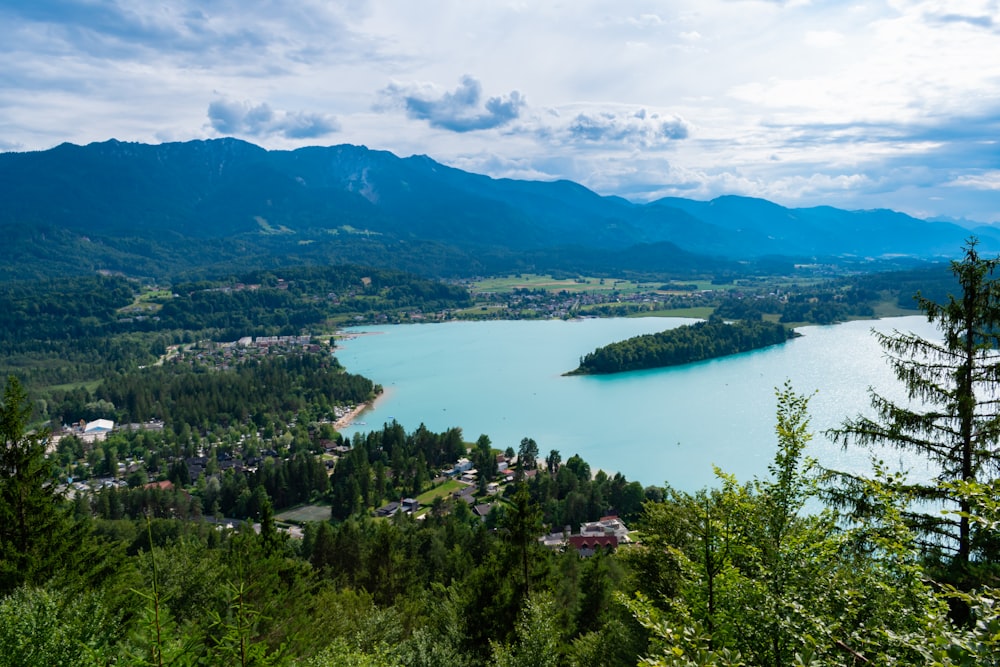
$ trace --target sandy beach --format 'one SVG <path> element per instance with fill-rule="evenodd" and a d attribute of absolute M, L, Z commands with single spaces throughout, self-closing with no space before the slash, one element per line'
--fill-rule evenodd
<path fill-rule="evenodd" d="M 356 418 L 367 409 L 371 407 L 370 403 L 366 402 L 355 407 L 343 416 L 338 419 L 334 422 L 334 427 L 336 430 L 340 430 L 351 425 Z"/>
<path fill-rule="evenodd" d="M 346 414 L 334 422 L 334 428 L 339 431 L 352 426 L 353 422 L 363 413 L 374 408 L 385 398 L 391 393 L 390 389 L 383 388 L 383 391 L 376 396 L 373 400 L 363 403 L 355 407 Z"/>

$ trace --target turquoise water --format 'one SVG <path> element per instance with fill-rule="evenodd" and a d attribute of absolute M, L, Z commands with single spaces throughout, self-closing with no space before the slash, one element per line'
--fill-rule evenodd
<path fill-rule="evenodd" d="M 688 492 L 714 484 L 713 464 L 743 481 L 766 474 L 774 453 L 775 389 L 790 379 L 796 392 L 814 394 L 810 401 L 811 426 L 815 435 L 808 452 L 824 465 L 854 472 L 868 471 L 871 452 L 856 447 L 845 450 L 829 442 L 821 432 L 869 409 L 868 386 L 902 401 L 902 392 L 869 330 L 909 330 L 929 338 L 939 337 L 922 316 L 799 328 L 803 336 L 780 346 L 686 366 L 605 376 L 562 377 L 578 365 L 579 358 L 602 344 L 686 324 L 694 320 L 663 318 L 464 322 L 358 328 L 351 332 L 372 334 L 343 341 L 336 355 L 349 371 L 362 374 L 385 386 L 386 394 L 359 419 L 367 424 L 346 429 L 345 434 L 372 429 L 395 419 L 409 432 L 422 423 L 435 432 L 461 426 L 467 441 L 487 433 L 496 448 L 515 447 L 525 435 L 535 439 L 543 456 L 556 448 L 564 460 L 577 453 L 595 469 L 620 473 L 645 485 L 666 483 Z M 881 459 L 908 468 L 916 479 L 926 477 L 930 470 L 920 461 L 902 460 L 897 452 L 882 450 Z"/>

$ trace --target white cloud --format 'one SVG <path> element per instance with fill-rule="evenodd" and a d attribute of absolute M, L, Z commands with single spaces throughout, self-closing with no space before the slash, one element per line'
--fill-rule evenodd
<path fill-rule="evenodd" d="M 958 177 L 947 183 L 948 186 L 953 187 L 971 188 L 978 190 L 1000 190 L 1000 170 L 993 170 L 975 174 L 966 174 Z"/>
<path fill-rule="evenodd" d="M 408 154 L 421 152 L 446 163 L 492 175 L 571 178 L 603 191 L 645 200 L 664 192 L 713 196 L 727 191 L 780 198 L 782 203 L 883 206 L 969 217 L 996 213 L 995 160 L 984 142 L 1000 133 L 1000 58 L 994 58 L 1000 26 L 1000 5 L 994 0 L 889 0 L 855 3 L 706 0 L 637 0 L 625 9 L 596 0 L 567 3 L 471 3 L 452 0 L 400 3 L 302 1 L 295 3 L 179 0 L 166 4 L 39 0 L 25 3 L 0 2 L 5 39 L 0 42 L 0 149 L 41 149 L 66 141 L 191 139 L 233 132 L 271 148 L 292 148 L 329 138 Z"/>
<path fill-rule="evenodd" d="M 554 136 L 562 143 L 637 148 L 658 148 L 689 137 L 690 125 L 678 115 L 664 115 L 641 108 L 634 110 L 610 109 L 594 109 L 575 113 L 562 124 L 554 127 Z"/>
<path fill-rule="evenodd" d="M 393 83 L 381 91 L 382 102 L 379 106 L 400 104 L 411 118 L 427 121 L 432 127 L 458 132 L 493 129 L 508 124 L 517 119 L 526 101 L 516 89 L 506 96 L 497 96 L 482 100 L 482 84 L 472 76 L 464 75 L 454 92 L 441 92 L 429 85 Z"/>
<path fill-rule="evenodd" d="M 833 48 L 842 45 L 845 41 L 845 37 L 842 33 L 832 30 L 808 30 L 805 34 L 803 40 L 806 45 L 823 48 Z"/>
<path fill-rule="evenodd" d="M 208 107 L 208 116 L 211 127 L 220 135 L 232 135 L 259 138 L 267 138 L 274 135 L 282 136 L 287 139 L 314 139 L 324 137 L 338 130 L 339 124 L 335 117 L 326 114 L 299 112 L 275 111 L 266 103 L 256 104 L 220 98 L 211 102 Z"/>

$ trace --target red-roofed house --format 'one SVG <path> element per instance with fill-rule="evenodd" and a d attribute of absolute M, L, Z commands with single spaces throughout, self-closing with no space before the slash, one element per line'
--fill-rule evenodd
<path fill-rule="evenodd" d="M 582 557 L 588 557 L 596 553 L 598 549 L 603 549 L 606 553 L 612 551 L 618 547 L 618 538 L 613 535 L 572 535 L 567 537 L 567 544 L 577 550 Z"/>

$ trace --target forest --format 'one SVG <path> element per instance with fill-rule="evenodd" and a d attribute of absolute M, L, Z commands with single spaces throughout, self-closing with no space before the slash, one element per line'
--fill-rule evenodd
<path fill-rule="evenodd" d="M 340 265 L 321 267 L 293 267 L 278 271 L 256 270 L 217 280 L 180 280 L 169 286 L 152 285 L 121 275 L 100 275 L 0 283 L 0 373 L 14 373 L 34 387 L 94 381 L 110 370 L 123 371 L 156 362 L 171 346 L 205 340 L 224 342 L 247 336 L 328 334 L 346 322 L 395 321 L 412 313 L 433 313 L 471 305 L 466 288 L 397 271 Z"/>
<path fill-rule="evenodd" d="M 940 344 L 899 333 L 879 337 L 888 361 L 912 402 L 899 403 L 873 393 L 870 415 L 849 416 L 830 434 L 838 443 L 871 448 L 871 474 L 851 476 L 820 468 L 810 457 L 809 394 L 789 384 L 775 388 L 774 448 L 767 476 L 741 481 L 719 468 L 714 486 L 690 493 L 671 488 L 668 480 L 626 480 L 525 436 L 518 447 L 496 448 L 486 433 L 470 440 L 458 425 L 441 433 L 391 423 L 345 439 L 334 424 L 344 410 L 378 395 L 377 381 L 342 369 L 328 340 L 280 323 L 283 299 L 341 301 L 359 298 L 376 305 L 464 303 L 463 292 L 418 281 L 381 283 L 368 271 L 323 279 L 264 272 L 219 283 L 188 282 L 141 295 L 127 279 L 114 276 L 83 277 L 67 298 L 32 299 L 38 284 L 5 286 L 4 334 L 12 347 L 0 408 L 0 665 L 307 665 L 311 666 L 512 665 L 991 665 L 1000 653 L 997 577 L 1000 572 L 1000 490 L 996 441 L 1000 420 L 994 401 L 1000 340 L 1000 261 L 981 258 L 972 242 L 951 267 L 956 291 L 921 291 L 915 303 L 945 334 Z M 896 449 L 921 453 L 937 474 L 917 484 L 882 464 Z M 255 303 L 275 317 L 262 329 L 225 339 L 230 314 Z M 579 549 L 584 525 L 613 518 L 628 527 L 628 538 Z M 203 299 L 204 318 L 184 324 L 169 313 L 171 301 Z M 101 419 L 119 425 L 100 440 L 61 425 Z M 287 344 L 239 344 L 237 337 L 296 333 Z"/>
<path fill-rule="evenodd" d="M 721 316 L 713 315 L 709 320 L 666 330 L 660 333 L 641 335 L 601 347 L 581 358 L 579 367 L 567 375 L 605 374 L 679 365 L 735 354 L 782 343 L 798 334 L 781 324 L 759 320 L 724 321 Z"/>

